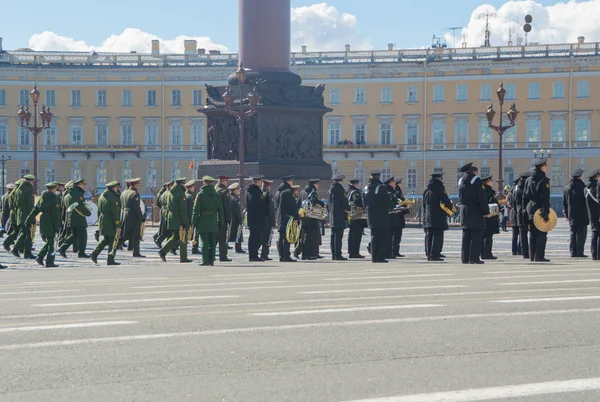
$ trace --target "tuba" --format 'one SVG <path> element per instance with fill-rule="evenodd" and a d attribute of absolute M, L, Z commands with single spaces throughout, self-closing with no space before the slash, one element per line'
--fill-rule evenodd
<path fill-rule="evenodd" d="M 295 244 L 299 240 L 300 228 L 298 222 L 292 217 L 290 217 L 286 226 L 286 238 L 287 242 L 291 244 Z"/>
<path fill-rule="evenodd" d="M 456 212 L 456 207 L 457 206 L 453 205 L 452 209 L 448 208 L 444 203 L 440 203 L 440 208 L 446 213 L 448 217 L 452 217 Z"/>
<path fill-rule="evenodd" d="M 542 216 L 542 207 L 536 211 L 534 215 L 533 222 L 535 226 L 539 231 L 544 232 L 549 232 L 553 230 L 557 225 L 558 219 L 556 212 L 550 207 L 548 215 L 549 219 L 547 223 Z"/>
<path fill-rule="evenodd" d="M 302 206 L 299 211 L 299 213 L 303 217 L 319 220 L 327 220 L 327 212 L 326 208 L 318 204 L 313 204 L 310 200 L 310 194 L 307 199 L 302 202 Z"/>

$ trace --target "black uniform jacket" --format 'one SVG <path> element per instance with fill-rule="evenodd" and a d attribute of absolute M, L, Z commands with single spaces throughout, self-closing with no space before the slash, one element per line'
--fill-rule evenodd
<path fill-rule="evenodd" d="M 520 225 L 518 225 L 517 210 L 516 206 L 517 208 L 516 192 L 518 188 L 518 182 L 514 184 L 510 191 L 510 193 L 508 197 L 508 202 L 510 206 L 509 218 L 509 222 L 511 227 L 516 227 Z"/>
<path fill-rule="evenodd" d="M 265 218 L 268 212 L 263 193 L 261 188 L 254 184 L 252 184 L 248 187 L 246 196 L 247 214 L 248 228 L 255 230 L 261 230 L 264 228 Z"/>
<path fill-rule="evenodd" d="M 532 220 L 535 213 L 538 209 L 542 208 L 542 215 L 546 220 L 549 213 L 550 207 L 550 180 L 548 179 L 543 171 L 537 169 L 532 172 L 530 177 L 526 179 L 523 201 L 525 208 L 526 215 L 528 220 Z"/>
<path fill-rule="evenodd" d="M 347 227 L 347 213 L 350 209 L 346 193 L 342 185 L 342 184 L 335 182 L 331 187 L 328 194 L 328 215 L 329 223 L 331 228 L 342 229 Z"/>
<path fill-rule="evenodd" d="M 486 223 L 486 233 L 491 234 L 500 234 L 499 225 L 499 216 L 493 216 L 485 219 Z M 498 204 L 498 201 L 496 197 L 496 193 L 492 187 L 485 185 L 485 189 L 487 198 L 487 204 Z"/>
<path fill-rule="evenodd" d="M 448 196 L 443 183 L 436 179 L 431 179 L 428 184 L 423 196 L 423 227 L 426 229 L 440 229 L 449 230 L 446 212 L 441 208 L 441 204 L 443 204 L 448 208 L 452 210 L 453 206 Z"/>
<path fill-rule="evenodd" d="M 586 198 L 585 193 L 586 187 L 583 181 L 577 178 L 573 178 L 563 193 L 563 207 L 566 219 L 568 218 L 570 225 L 578 227 L 588 226 L 590 221 L 587 210 Z"/>
<path fill-rule="evenodd" d="M 459 195 L 459 201 L 461 205 L 460 214 L 462 229 L 479 230 L 485 230 L 486 225 L 484 216 L 490 214 L 485 190 L 480 178 L 472 173 L 465 173 L 459 181 L 458 191 Z"/>
<path fill-rule="evenodd" d="M 285 231 L 290 217 L 292 217 L 297 221 L 299 218 L 297 201 L 293 193 L 293 189 L 289 184 L 284 182 L 278 188 L 275 199 L 278 230 L 281 231 Z"/>
<path fill-rule="evenodd" d="M 586 200 L 588 212 L 589 219 L 591 224 L 592 231 L 600 231 L 600 201 L 598 195 L 598 182 L 595 180 L 591 180 L 588 184 L 586 191 Z"/>
<path fill-rule="evenodd" d="M 371 230 L 384 231 L 390 231 L 390 218 L 389 213 L 395 206 L 389 196 L 386 187 L 379 179 L 371 178 L 367 186 L 363 200 L 367 211 L 368 221 L 368 225 Z"/>

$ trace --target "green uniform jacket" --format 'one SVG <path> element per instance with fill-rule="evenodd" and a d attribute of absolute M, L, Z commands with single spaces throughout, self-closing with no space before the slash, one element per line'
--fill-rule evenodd
<path fill-rule="evenodd" d="M 156 206 L 161 209 L 163 208 L 162 196 L 167 190 L 167 188 L 166 187 L 162 187 L 156 197 Z"/>
<path fill-rule="evenodd" d="M 136 227 L 140 227 L 146 218 L 141 209 L 140 202 L 140 197 L 138 191 L 131 189 L 129 189 L 121 194 L 121 204 L 122 212 L 121 217 L 123 230 L 126 231 Z"/>
<path fill-rule="evenodd" d="M 169 192 L 165 192 L 164 199 L 167 212 L 167 229 L 171 231 L 178 230 L 183 225 L 189 225 L 189 221 L 188 216 L 186 190 L 182 185 L 176 183 Z"/>
<path fill-rule="evenodd" d="M 74 228 L 88 228 L 86 217 L 92 215 L 85 205 L 84 196 L 84 192 L 81 188 L 74 186 L 69 189 L 67 194 L 64 197 L 64 205 L 68 207 L 74 203 L 78 204 L 76 208 L 70 212 L 66 212 L 67 227 Z"/>
<path fill-rule="evenodd" d="M 207 185 L 202 187 L 198 193 L 194 206 L 192 222 L 197 229 L 198 233 L 202 234 L 207 233 L 217 233 L 221 227 L 225 224 L 224 219 L 223 203 L 221 197 L 212 185 Z"/>
<path fill-rule="evenodd" d="M 19 188 L 14 191 L 15 193 L 14 197 L 17 210 L 16 221 L 18 226 L 26 225 L 27 218 L 32 211 L 34 207 L 34 203 L 35 199 L 32 184 L 25 180 L 19 187 Z"/>
<path fill-rule="evenodd" d="M 120 217 L 121 207 L 120 199 L 118 195 L 110 189 L 106 189 L 101 195 L 98 200 L 99 220 L 99 233 L 106 238 L 111 238 L 116 236 L 116 231 L 121 225 Z"/>
<path fill-rule="evenodd" d="M 216 192 L 220 195 L 222 201 L 223 209 L 223 221 L 228 224 L 231 223 L 232 216 L 231 205 L 231 199 L 230 197 L 231 193 L 229 189 L 225 185 L 218 183 L 215 187 Z"/>
<path fill-rule="evenodd" d="M 195 193 L 188 190 L 186 190 L 187 203 L 188 213 L 188 218 L 190 222 L 192 222 L 193 208 L 195 201 Z"/>
<path fill-rule="evenodd" d="M 60 223 L 61 209 L 58 197 L 56 194 L 47 190 L 42 192 L 41 196 L 37 203 L 27 218 L 26 226 L 28 226 L 35 223 L 37 215 L 41 213 L 40 222 L 40 234 L 46 237 L 53 237 L 60 231 Z"/>

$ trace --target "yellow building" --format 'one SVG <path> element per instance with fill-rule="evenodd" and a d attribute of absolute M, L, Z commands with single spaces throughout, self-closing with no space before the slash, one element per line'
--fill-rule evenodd
<path fill-rule="evenodd" d="M 369 171 L 380 168 L 385 176 L 402 177 L 405 193 L 421 194 L 433 168 L 439 165 L 445 169 L 448 193 L 455 194 L 457 169 L 463 163 L 474 161 L 483 174 L 490 172 L 498 177 L 498 136 L 489 129 L 484 114 L 491 101 L 499 113 L 496 89 L 502 81 L 506 90 L 505 112 L 513 101 L 520 113 L 516 125 L 504 135 L 504 178 L 507 183 L 531 165 L 535 150 L 551 148 L 550 176 L 555 197 L 561 193 L 570 172 L 579 166 L 588 171 L 600 167 L 600 114 L 597 108 L 600 85 L 600 43 L 584 43 L 581 38 L 579 43 L 571 44 L 479 48 L 353 51 L 348 46 L 341 52 L 299 52 L 291 55 L 293 70 L 303 77 L 305 85 L 326 84 L 326 104 L 334 110 L 324 117 L 325 160 L 344 175 L 364 178 Z M 94 188 L 102 188 L 108 180 L 139 176 L 144 179 L 143 193 L 175 176 L 194 176 L 189 163 L 205 159 L 206 118 L 196 110 L 204 103 L 204 84 L 224 85 L 237 64 L 237 55 L 208 52 L 196 48 L 196 41 L 185 41 L 185 55 L 161 55 L 158 41 L 153 41 L 151 54 L 106 54 L 67 52 L 35 52 L 25 49 L 0 53 L 0 154 L 11 155 L 5 172 L 7 183 L 32 170 L 32 137 L 26 130 L 19 128 L 16 113 L 20 104 L 28 104 L 32 83 L 37 82 L 42 102 L 50 106 L 55 116 L 52 127 L 40 136 L 40 181 L 65 180 L 81 176 Z"/>

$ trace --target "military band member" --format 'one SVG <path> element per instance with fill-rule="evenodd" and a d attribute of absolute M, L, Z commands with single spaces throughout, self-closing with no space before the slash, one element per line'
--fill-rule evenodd
<path fill-rule="evenodd" d="M 11 253 L 19 258 L 19 250 L 23 250 L 24 258 L 29 259 L 35 259 L 32 253 L 32 247 L 31 228 L 27 224 L 27 218 L 34 208 L 35 197 L 34 194 L 33 183 L 35 180 L 35 176 L 31 175 L 26 175 L 18 188 L 14 191 L 14 195 L 16 211 L 16 222 L 19 233 Z"/>
<path fill-rule="evenodd" d="M 390 197 L 390 202 L 393 206 L 392 210 L 389 215 L 390 225 L 390 229 L 387 238 L 386 252 L 385 259 L 396 259 L 397 257 L 392 253 L 393 247 L 393 243 L 395 234 L 397 237 L 397 232 L 400 228 L 399 216 L 401 215 L 401 211 L 405 210 L 398 205 L 398 201 L 396 193 L 396 182 L 394 177 L 390 177 L 389 179 L 384 182 L 389 199 Z"/>
<path fill-rule="evenodd" d="M 522 255 L 522 251 L 520 241 L 520 228 L 518 220 L 517 210 L 517 206 L 518 202 L 516 198 L 517 193 L 518 189 L 518 185 L 521 180 L 522 179 L 518 178 L 513 182 L 508 198 L 508 204 L 510 208 L 509 217 L 509 222 L 512 229 L 512 256 Z"/>
<path fill-rule="evenodd" d="M 481 255 L 481 259 L 486 260 L 495 260 L 498 258 L 493 255 L 493 236 L 500 233 L 499 221 L 498 216 L 492 216 L 485 219 L 486 223 L 486 227 L 484 231 L 483 239 L 483 243 Z M 481 180 L 485 188 L 488 206 L 494 204 L 499 205 L 498 201 L 496 197 L 496 193 L 493 189 L 493 179 L 491 175 L 484 177 Z"/>
<path fill-rule="evenodd" d="M 459 181 L 458 190 L 461 207 L 460 213 L 462 233 L 461 262 L 464 264 L 484 264 L 480 257 L 482 246 L 482 236 L 486 226 L 485 217 L 491 217 L 488 204 L 485 188 L 478 176 L 478 168 L 469 163 L 461 167 L 460 172 L 464 174 Z"/>
<path fill-rule="evenodd" d="M 10 210 L 9 215 L 10 228 L 8 232 L 8 236 L 3 243 L 3 246 L 6 251 L 11 252 L 11 247 L 15 242 L 19 234 L 19 228 L 17 224 L 17 204 L 15 196 L 16 195 L 16 191 L 20 186 L 24 179 L 20 179 L 15 182 L 15 187 L 13 191 L 8 195 L 8 206 Z"/>
<path fill-rule="evenodd" d="M 216 192 L 214 184 L 216 180 L 210 176 L 204 176 L 203 179 L 204 184 L 197 194 L 194 206 L 192 221 L 193 226 L 200 235 L 202 243 L 202 262 L 201 266 L 213 266 L 216 258 L 216 253 L 217 235 L 225 223 L 225 218 L 223 208 L 223 202 L 221 196 Z"/>
<path fill-rule="evenodd" d="M 26 226 L 29 227 L 36 224 L 36 218 L 41 213 L 39 225 L 39 230 L 44 239 L 44 244 L 37 257 L 36 261 L 39 265 L 49 267 L 59 267 L 54 264 L 55 259 L 54 244 L 56 235 L 60 229 L 60 214 L 61 210 L 56 193 L 57 185 L 56 181 L 46 184 L 47 190 L 43 191 L 40 198 L 26 219 Z M 44 265 L 44 258 L 47 259 Z"/>
<path fill-rule="evenodd" d="M 265 222 L 265 218 L 268 213 L 267 206 L 262 188 L 263 176 L 255 176 L 251 178 L 252 182 L 248 187 L 246 195 L 247 216 L 249 232 L 248 249 L 250 262 L 258 262 L 265 261 L 258 255 L 261 242 L 261 236 L 264 229 Z"/>
<path fill-rule="evenodd" d="M 78 258 L 90 258 L 85 252 L 87 244 L 87 222 L 86 218 L 92 214 L 85 205 L 84 196 L 86 189 L 86 185 L 83 179 L 79 179 L 73 183 L 73 185 L 64 197 L 64 203 L 68 207 L 74 204 L 77 204 L 71 211 L 67 211 L 66 218 L 66 224 L 68 229 L 69 235 L 60 246 L 59 253 L 63 258 L 67 258 L 66 251 L 70 246 L 76 243 L 78 244 Z"/>
<path fill-rule="evenodd" d="M 347 224 L 347 218 L 350 208 L 345 190 L 343 186 L 344 175 L 336 175 L 332 177 L 333 182 L 328 194 L 328 216 L 331 233 L 330 241 L 332 260 L 344 261 L 348 259 L 342 256 L 343 235 Z"/>
<path fill-rule="evenodd" d="M 372 263 L 387 263 L 386 255 L 387 251 L 387 239 L 390 229 L 390 225 L 389 212 L 395 207 L 386 190 L 386 186 L 380 181 L 380 171 L 371 172 L 371 177 L 368 183 L 363 200 L 367 211 L 368 221 L 368 225 L 371 231 L 371 241 L 370 245 Z"/>
<path fill-rule="evenodd" d="M 146 218 L 141 209 L 140 200 L 139 189 L 141 178 L 134 178 L 129 180 L 129 188 L 120 195 L 121 203 L 121 220 L 122 224 L 121 243 L 127 240 L 129 248 L 133 251 L 133 258 L 146 258 L 140 252 L 141 230 L 141 225 L 145 222 Z"/>
<path fill-rule="evenodd" d="M 405 256 L 400 253 L 400 246 L 402 238 L 403 230 L 406 226 L 405 214 L 406 216 L 409 212 L 409 209 L 406 207 L 402 207 L 402 212 L 394 214 L 396 216 L 392 222 L 391 239 L 391 250 L 388 252 L 395 258 L 401 258 Z M 401 178 L 396 181 L 394 192 L 395 192 L 396 202 L 402 201 L 406 201 L 402 190 L 400 186 L 402 180 Z"/>
<path fill-rule="evenodd" d="M 261 249 L 260 258 L 266 261 L 272 260 L 269 256 L 269 249 L 271 244 L 273 228 L 276 228 L 275 202 L 270 190 L 273 181 L 271 180 L 264 179 L 262 188 L 266 207 L 266 211 L 264 227 L 261 236 Z"/>
<path fill-rule="evenodd" d="M 99 226 L 99 231 L 102 236 L 102 240 L 98 244 L 91 254 L 90 259 L 97 265 L 97 258 L 108 244 L 108 248 L 107 265 L 112 266 L 121 265 L 115 261 L 116 253 L 115 237 L 122 232 L 121 211 L 122 208 L 120 198 L 117 189 L 121 183 L 113 181 L 106 185 L 106 189 L 101 195 L 98 200 Z"/>
<path fill-rule="evenodd" d="M 317 260 L 319 255 L 320 231 L 320 220 L 308 217 L 304 217 L 302 220 L 302 230 L 303 234 L 302 243 L 302 260 Z M 317 205 L 324 207 L 325 203 L 320 200 L 317 192 L 320 181 L 319 179 L 310 179 L 308 184 L 300 193 L 298 202 L 298 206 L 301 207 L 306 200 L 313 205 Z"/>
<path fill-rule="evenodd" d="M 179 178 L 175 180 L 175 185 L 168 191 L 163 194 L 166 211 L 167 228 L 169 235 L 168 240 L 158 253 L 162 261 L 166 263 L 166 253 L 174 249 L 179 245 L 180 255 L 180 263 L 188 263 L 193 262 L 187 258 L 187 239 L 180 236 L 180 232 L 185 237 L 190 224 L 188 217 L 187 202 L 184 185 L 186 182 L 186 178 Z"/>
<path fill-rule="evenodd" d="M 586 190 L 586 201 L 588 213 L 591 224 L 592 235 L 591 244 L 591 252 L 593 260 L 600 260 L 600 201 L 599 187 L 598 183 L 600 178 L 600 170 L 596 170 L 588 177 L 589 181 Z"/>
<path fill-rule="evenodd" d="M 229 188 L 231 196 L 231 202 L 232 218 L 230 226 L 228 241 L 235 244 L 235 253 L 244 254 L 247 252 L 242 249 L 243 237 L 243 211 L 240 199 L 240 184 L 236 182 L 227 187 Z"/>
<path fill-rule="evenodd" d="M 296 262 L 296 260 L 292 259 L 290 249 L 291 245 L 287 239 L 287 226 L 290 218 L 297 222 L 299 221 L 298 211 L 297 198 L 294 194 L 293 185 L 293 176 L 283 176 L 275 198 L 277 219 L 277 226 L 279 234 L 278 240 L 279 262 Z"/>
<path fill-rule="evenodd" d="M 166 209 L 164 199 L 166 191 L 167 193 L 173 185 L 175 181 L 169 181 L 171 182 L 164 183 L 156 198 L 156 204 L 159 209 L 159 229 L 153 238 L 155 243 L 157 247 L 162 248 L 162 242 L 167 238 L 166 217 Z"/>
<path fill-rule="evenodd" d="M 585 192 L 586 186 L 582 180 L 583 170 L 578 168 L 571 174 L 572 178 L 569 184 L 565 189 L 563 196 L 563 208 L 565 219 L 568 220 L 570 227 L 570 254 L 572 258 L 584 258 L 588 257 L 584 253 L 587 234 L 587 228 L 589 224 L 589 218 L 587 208 Z"/>
<path fill-rule="evenodd" d="M 67 224 L 67 210 L 70 205 L 65 205 L 67 201 L 66 200 L 66 196 L 70 190 L 73 186 L 73 181 L 68 181 L 64 187 L 64 191 L 60 194 L 61 208 L 61 230 L 59 234 L 57 244 L 60 245 L 65 242 L 64 241 L 69 235 L 71 231 Z M 77 244 L 73 244 L 73 253 L 77 252 Z"/>
<path fill-rule="evenodd" d="M 227 235 L 229 226 L 231 223 L 231 206 L 230 193 L 228 187 L 229 176 L 223 175 L 218 176 L 219 181 L 215 188 L 221 199 L 223 207 L 223 216 L 224 222 L 219 228 L 217 236 L 219 251 L 219 262 L 231 262 L 232 260 L 228 258 L 228 254 Z"/>
<path fill-rule="evenodd" d="M 442 261 L 441 252 L 444 241 L 444 232 L 449 229 L 448 224 L 447 214 L 440 205 L 444 205 L 447 209 L 452 210 L 453 205 L 449 198 L 443 182 L 444 171 L 440 168 L 435 168 L 432 174 L 429 182 L 423 195 L 423 225 L 426 235 L 426 242 L 425 249 L 428 261 Z"/>
<path fill-rule="evenodd" d="M 9 206 L 9 198 L 11 194 L 15 187 L 14 183 L 9 183 L 6 188 L 7 192 L 1 197 L 0 204 L 2 209 L 1 218 L 2 234 L 0 237 L 3 237 L 5 233 L 8 233 L 10 229 L 10 214 L 11 210 Z"/>
<path fill-rule="evenodd" d="M 195 191 L 195 185 L 196 181 L 193 179 L 184 184 L 186 191 L 186 195 L 188 211 L 188 218 L 190 223 L 192 222 L 193 208 L 195 201 L 196 194 Z M 195 243 L 194 240 L 197 232 L 193 229 L 194 233 L 194 237 L 192 239 L 192 254 L 194 254 L 194 247 L 198 248 L 199 247 L 198 243 Z M 193 224 L 191 227 L 193 228 Z"/>
<path fill-rule="evenodd" d="M 367 227 L 367 219 L 356 219 L 350 221 L 349 225 L 348 244 L 348 253 L 350 259 L 359 259 L 366 258 L 360 254 L 360 247 L 364 228 Z M 358 186 L 359 186 L 360 180 L 356 178 L 351 179 L 347 190 L 349 207 L 363 208 L 363 214 L 364 212 L 364 206 L 362 193 Z"/>
<path fill-rule="evenodd" d="M 526 206 L 526 211 L 530 233 L 529 245 L 530 257 L 530 261 L 543 262 L 550 262 L 545 257 L 545 252 L 547 237 L 547 233 L 539 230 L 534 224 L 534 216 L 537 210 L 541 209 L 541 214 L 542 218 L 545 222 L 549 222 L 550 200 L 550 180 L 546 177 L 547 165 L 547 159 L 541 159 L 536 161 L 534 170 L 526 181 L 525 190 L 523 201 Z"/>

